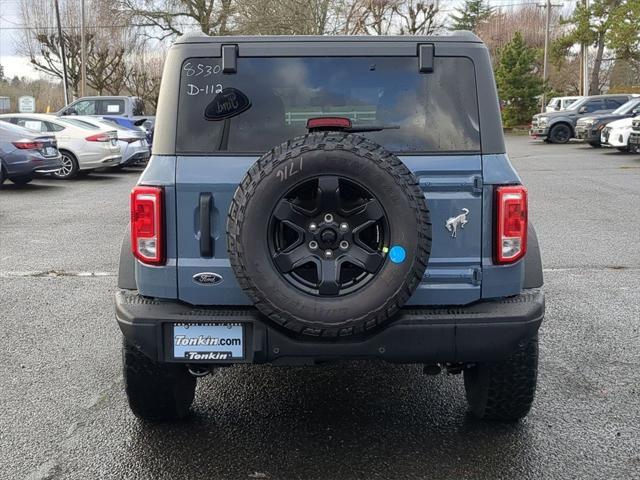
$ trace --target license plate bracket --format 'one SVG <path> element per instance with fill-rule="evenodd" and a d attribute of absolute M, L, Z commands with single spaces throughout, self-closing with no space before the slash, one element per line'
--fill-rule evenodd
<path fill-rule="evenodd" d="M 171 354 L 173 359 L 179 361 L 186 361 L 192 363 L 230 362 L 237 361 L 243 361 L 245 357 L 245 329 L 243 323 L 221 322 L 211 322 L 207 323 L 175 323 L 170 330 L 171 334 Z"/>

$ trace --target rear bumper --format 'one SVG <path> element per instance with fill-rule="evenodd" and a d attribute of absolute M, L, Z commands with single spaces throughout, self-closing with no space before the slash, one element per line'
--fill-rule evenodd
<path fill-rule="evenodd" d="M 102 153 L 88 152 L 79 157 L 79 170 L 88 170 L 113 166 L 119 164 L 122 158 L 119 147 L 115 152 Z"/>
<path fill-rule="evenodd" d="M 123 157 L 121 164 L 123 166 L 128 166 L 138 164 L 146 163 L 150 157 L 150 153 L 148 148 L 145 148 L 138 151 L 127 152 L 131 154 L 127 157 Z"/>
<path fill-rule="evenodd" d="M 520 341 L 535 335 L 543 319 L 545 310 L 544 295 L 540 289 L 529 289 L 519 295 L 498 300 L 479 302 L 469 306 L 444 308 L 403 308 L 394 320 L 363 338 L 320 341 L 312 338 L 294 338 L 267 320 L 255 308 L 199 308 L 176 302 L 154 300 L 140 296 L 136 291 L 120 290 L 115 297 L 116 319 L 127 340 L 137 346 L 150 358 L 163 362 L 187 362 L 172 358 L 172 325 L 176 323 L 242 323 L 245 331 L 245 359 L 230 363 L 269 363 L 290 365 L 311 364 L 324 361 L 375 358 L 395 363 L 421 363 L 430 364 L 438 362 L 465 363 L 498 360 L 509 355 Z"/>
<path fill-rule="evenodd" d="M 51 173 L 59 170 L 62 165 L 60 156 L 54 157 L 44 157 L 39 154 L 21 152 L 21 151 L 9 153 L 4 159 L 3 164 L 9 177 L 16 176 L 32 176 L 36 173 Z"/>

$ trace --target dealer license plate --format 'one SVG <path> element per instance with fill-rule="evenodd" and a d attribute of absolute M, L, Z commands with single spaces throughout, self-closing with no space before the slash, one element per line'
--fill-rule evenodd
<path fill-rule="evenodd" d="M 241 323 L 202 323 L 200 324 L 174 324 L 172 341 L 173 345 L 173 355 L 175 359 L 191 361 L 219 361 L 240 360 L 244 359 L 244 330 Z"/>

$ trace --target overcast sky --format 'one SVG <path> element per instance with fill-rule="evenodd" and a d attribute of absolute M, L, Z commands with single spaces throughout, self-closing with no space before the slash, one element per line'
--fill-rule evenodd
<path fill-rule="evenodd" d="M 19 6 L 20 0 L 0 0 L 0 64 L 4 66 L 5 76 L 10 78 L 16 75 L 37 78 L 41 75 L 32 68 L 26 58 L 18 56 L 16 52 L 16 44 L 20 35 L 20 28 L 23 23 L 19 15 Z M 537 2 L 535 0 L 490 0 L 490 3 L 495 6 L 512 6 L 516 4 Z M 441 0 L 441 6 L 442 10 L 449 11 L 461 4 L 463 0 Z M 79 5 L 80 0 L 66 0 L 69 1 L 77 1 Z M 562 3 L 572 3 L 570 0 Z"/>

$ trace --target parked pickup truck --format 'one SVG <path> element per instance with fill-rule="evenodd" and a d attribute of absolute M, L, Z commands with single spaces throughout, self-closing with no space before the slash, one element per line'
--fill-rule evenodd
<path fill-rule="evenodd" d="M 535 138 L 541 138 L 549 143 L 564 144 L 577 135 L 575 131 L 577 122 L 581 117 L 592 116 L 596 112 L 602 114 L 609 113 L 631 100 L 633 96 L 629 94 L 616 94 L 614 95 L 600 95 L 585 97 L 571 104 L 567 110 L 550 113 L 541 113 L 533 116 L 531 126 L 530 135 Z"/>
<path fill-rule="evenodd" d="M 107 116 L 124 116 L 130 118 L 142 119 L 146 118 L 144 104 L 140 98 L 132 96 L 90 96 L 80 98 L 56 113 L 57 116 L 76 115 Z"/>
<path fill-rule="evenodd" d="M 627 118 L 631 118 L 640 115 L 640 97 L 635 97 L 630 100 L 611 113 L 596 114 L 578 119 L 575 130 L 577 139 L 583 140 L 591 146 L 596 148 L 601 146 L 601 135 L 605 126 L 615 121 Z"/>

